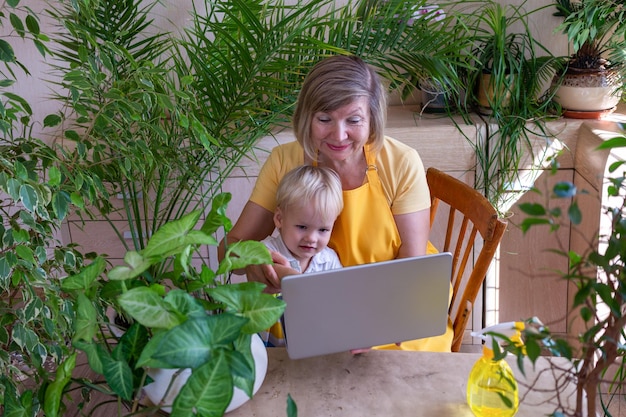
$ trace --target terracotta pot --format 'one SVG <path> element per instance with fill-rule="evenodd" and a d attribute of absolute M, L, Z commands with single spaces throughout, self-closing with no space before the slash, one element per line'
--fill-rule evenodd
<path fill-rule="evenodd" d="M 607 70 L 584 70 L 569 68 L 563 78 L 562 83 L 556 87 L 557 89 L 555 93 L 554 100 L 559 103 L 565 112 L 564 116 L 578 118 L 595 118 L 594 115 L 600 116 L 605 113 L 613 110 L 619 102 L 621 97 L 621 91 L 615 91 L 621 82 L 619 75 L 615 71 Z M 553 80 L 553 85 L 557 85 L 562 75 L 556 74 Z"/>
<path fill-rule="evenodd" d="M 144 387 L 144 392 L 153 404 L 162 404 L 161 409 L 167 413 L 171 413 L 171 406 L 180 390 L 184 385 L 191 374 L 191 369 L 149 369 L 147 372 L 154 381 L 150 384 Z M 255 380 L 253 390 L 253 395 L 257 392 L 261 386 L 265 378 L 268 364 L 268 357 L 266 348 L 261 338 L 256 334 L 252 336 L 251 349 L 255 364 Z M 231 401 L 225 412 L 227 413 L 241 406 L 250 399 L 245 392 L 235 386 Z M 170 387 L 166 395 L 167 388 Z"/>
<path fill-rule="evenodd" d="M 511 91 L 504 91 L 502 86 L 497 87 L 500 91 L 497 90 L 491 75 L 488 73 L 483 73 L 478 81 L 477 92 L 477 99 L 480 107 L 485 110 L 491 110 L 490 101 L 494 101 L 495 94 L 498 93 L 501 101 L 501 105 L 504 107 L 508 106 L 511 95 Z M 507 76 L 510 80 L 511 74 Z"/>

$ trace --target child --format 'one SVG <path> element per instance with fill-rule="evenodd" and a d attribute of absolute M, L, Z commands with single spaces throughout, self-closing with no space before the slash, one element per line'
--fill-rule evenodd
<path fill-rule="evenodd" d="M 303 165 L 291 171 L 284 176 L 277 189 L 277 205 L 274 215 L 274 222 L 279 235 L 266 238 L 263 242 L 271 251 L 278 252 L 285 258 L 284 263 L 300 273 L 315 272 L 338 268 L 342 266 L 336 252 L 327 246 L 335 221 L 343 207 L 342 189 L 339 176 L 330 168 Z"/>
<path fill-rule="evenodd" d="M 331 168 L 303 165 L 287 173 L 281 181 L 277 189 L 277 205 L 274 215 L 275 226 L 279 233 L 275 236 L 270 236 L 262 241 L 273 254 L 273 259 L 277 262 L 289 266 L 300 273 L 308 273 L 340 268 L 342 265 L 335 251 L 327 246 L 336 219 L 343 208 L 342 186 L 338 175 Z M 279 321 L 266 332 L 261 332 L 261 336 L 268 347 L 285 345 L 282 323 Z"/>

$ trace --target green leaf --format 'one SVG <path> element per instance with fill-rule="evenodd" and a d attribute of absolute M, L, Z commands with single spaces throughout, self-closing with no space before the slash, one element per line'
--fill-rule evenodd
<path fill-rule="evenodd" d="M 520 227 L 523 233 L 526 233 L 532 227 L 538 225 L 551 225 L 552 223 L 549 219 L 541 218 L 525 218 L 520 225 Z"/>
<path fill-rule="evenodd" d="M 76 206 L 80 208 L 84 208 L 84 201 L 80 193 L 76 192 L 72 192 L 70 196 L 71 203 Z"/>
<path fill-rule="evenodd" d="M 131 365 L 137 362 L 144 348 L 147 344 L 150 338 L 147 329 L 143 326 L 137 323 L 133 323 L 124 333 L 120 339 L 116 348 L 123 351 L 123 356 Z"/>
<path fill-rule="evenodd" d="M 104 366 L 102 362 L 102 358 L 108 356 L 109 352 L 100 344 L 95 343 L 91 341 L 88 342 L 83 340 L 74 340 L 73 344 L 77 349 L 82 350 L 86 354 L 88 362 L 90 369 L 100 375 L 104 375 Z"/>
<path fill-rule="evenodd" d="M 537 358 L 541 355 L 541 348 L 537 341 L 533 339 L 529 339 L 525 344 L 526 353 L 533 363 L 534 363 Z"/>
<path fill-rule="evenodd" d="M 44 412 L 47 417 L 55 417 L 59 416 L 60 406 L 61 405 L 62 395 L 66 385 L 71 381 L 72 372 L 75 367 L 77 354 L 73 353 L 57 367 L 55 380 L 49 384 L 45 391 L 44 406 Z"/>
<path fill-rule="evenodd" d="M 610 164 L 608 170 L 612 173 L 614 172 L 626 163 L 626 161 L 622 160 L 618 160 Z"/>
<path fill-rule="evenodd" d="M 61 182 L 61 172 L 58 167 L 54 166 L 51 166 L 48 171 L 48 182 L 50 186 L 55 187 L 59 186 Z"/>
<path fill-rule="evenodd" d="M 573 305 L 574 307 L 579 306 L 585 303 L 590 295 L 593 289 L 591 283 L 587 282 L 580 286 L 577 292 L 576 293 L 575 292 Z"/>
<path fill-rule="evenodd" d="M 53 114 L 49 114 L 51 115 L 46 116 L 43 121 L 45 127 L 52 127 L 60 125 L 62 121 L 62 119 L 59 115 Z"/>
<path fill-rule="evenodd" d="M 507 408 L 511 408 L 513 407 L 513 403 L 511 399 L 507 396 L 507 394 L 501 392 L 497 392 L 498 395 L 505 406 Z"/>
<path fill-rule="evenodd" d="M 173 327 L 162 341 L 158 351 L 153 358 L 167 362 L 171 367 L 190 368 L 195 369 L 210 359 L 217 348 L 228 346 L 236 340 L 247 320 L 227 313 L 190 318 L 179 326 Z"/>
<path fill-rule="evenodd" d="M 10 13 L 9 19 L 14 29 L 22 39 L 25 35 L 25 28 L 23 23 L 19 17 L 15 14 L 14 13 Z"/>
<path fill-rule="evenodd" d="M 26 16 L 25 20 L 26 26 L 30 33 L 36 36 L 40 34 L 40 29 L 39 24 L 37 20 L 34 16 L 30 14 Z"/>
<path fill-rule="evenodd" d="M 9 43 L 3 39 L 0 39 L 0 61 L 7 62 L 14 62 L 15 60 L 15 55 L 13 49 Z"/>
<path fill-rule="evenodd" d="M 15 247 L 15 249 L 16 255 L 23 260 L 31 264 L 31 265 L 36 264 L 36 263 L 33 251 L 30 247 L 22 245 L 19 245 Z"/>
<path fill-rule="evenodd" d="M 209 361 L 193 371 L 187 382 L 180 391 L 174 402 L 171 414 L 179 417 L 195 415 L 194 409 L 197 415 L 208 416 L 222 416 L 231 400 L 233 393 L 233 383 L 226 357 L 223 352 L 218 352 Z"/>
<path fill-rule="evenodd" d="M 110 280 L 118 281 L 131 279 L 140 275 L 148 269 L 155 261 L 143 256 L 141 253 L 134 251 L 127 251 L 124 257 L 124 260 L 127 265 L 118 265 L 111 269 L 107 275 Z"/>
<path fill-rule="evenodd" d="M 29 103 L 22 97 L 16 94 L 8 92 L 4 92 L 3 94 L 8 98 L 13 101 L 19 104 L 24 112 L 25 112 L 29 115 L 32 115 L 32 108 L 31 108 Z"/>
<path fill-rule="evenodd" d="M 16 323 L 13 328 L 12 334 L 12 338 L 15 343 L 23 350 L 32 351 L 36 345 L 39 339 L 36 333 L 31 329 L 26 327 L 21 323 Z M 27 315 L 26 319 L 31 319 L 34 318 Z"/>
<path fill-rule="evenodd" d="M 0 326 L 0 344 L 6 345 L 9 341 L 9 334 L 5 326 Z"/>
<path fill-rule="evenodd" d="M 52 200 L 53 211 L 57 219 L 63 220 L 68 215 L 70 198 L 65 192 L 59 192 L 53 193 Z"/>
<path fill-rule="evenodd" d="M 92 263 L 85 267 L 76 274 L 66 278 L 61 281 L 61 288 L 65 291 L 87 291 L 104 271 L 106 266 L 106 260 L 99 256 L 94 259 Z"/>
<path fill-rule="evenodd" d="M 122 360 L 117 360 L 110 356 L 107 356 L 103 358 L 103 373 L 107 382 L 113 391 L 123 399 L 129 401 L 133 399 L 133 373 L 131 368 L 128 363 Z"/>
<path fill-rule="evenodd" d="M 518 205 L 518 206 L 522 212 L 532 216 L 541 216 L 546 215 L 546 211 L 544 206 L 540 204 L 536 203 L 522 203 Z"/>
<path fill-rule="evenodd" d="M 203 317 L 206 313 L 206 310 L 199 301 L 183 289 L 175 289 L 168 292 L 163 300 L 175 311 L 186 317 L 197 316 Z"/>
<path fill-rule="evenodd" d="M 609 285 L 602 283 L 597 283 L 594 285 L 598 294 L 602 300 L 611 310 L 611 314 L 615 317 L 621 317 L 621 303 L 620 294 L 614 291 L 611 285 Z"/>
<path fill-rule="evenodd" d="M 205 234 L 214 234 L 219 228 L 223 227 L 226 234 L 232 229 L 232 224 L 226 215 L 226 209 L 232 197 L 231 193 L 220 193 L 213 198 L 211 210 L 207 216 L 205 221 L 201 229 Z"/>
<path fill-rule="evenodd" d="M 32 390 L 25 390 L 23 394 L 19 395 L 12 383 L 7 381 L 0 378 L 0 385 L 6 389 L 3 397 L 4 401 L 4 412 L 3 417 L 30 417 L 36 415 L 37 411 L 35 407 L 36 402 L 33 401 L 33 394 Z"/>
<path fill-rule="evenodd" d="M 76 302 L 76 318 L 74 322 L 74 326 L 75 332 L 73 340 L 81 340 L 90 341 L 95 337 L 98 332 L 99 328 L 97 320 L 97 313 L 94 306 L 84 293 L 79 293 Z"/>
<path fill-rule="evenodd" d="M 626 147 L 626 137 L 624 136 L 620 136 L 618 137 L 613 138 L 603 141 L 597 148 L 598 150 L 607 149 L 611 149 L 621 147 Z"/>
<path fill-rule="evenodd" d="M 253 395 L 255 377 L 255 371 L 256 371 L 254 359 L 251 348 L 252 337 L 258 337 L 257 335 L 253 336 L 249 334 L 241 334 L 239 338 L 235 341 L 235 349 L 231 351 L 226 352 L 229 362 L 234 385 L 239 388 L 251 399 Z M 261 344 L 263 343 L 259 340 Z"/>
<path fill-rule="evenodd" d="M 271 294 L 261 293 L 265 285 L 254 282 L 243 282 L 245 283 L 230 284 L 207 289 L 207 291 L 214 299 L 223 303 L 227 306 L 227 310 L 248 319 L 248 323 L 243 327 L 242 332 L 248 334 L 253 334 L 271 327 L 281 316 L 284 312 L 285 307 L 285 303 Z"/>
<path fill-rule="evenodd" d="M 587 322 L 593 318 L 593 314 L 590 308 L 583 306 L 580 310 L 580 315 L 583 320 Z"/>
<path fill-rule="evenodd" d="M 573 224 L 578 225 L 582 222 L 582 213 L 576 201 L 573 201 L 571 205 L 569 206 L 568 211 L 568 216 L 570 220 Z"/>
<path fill-rule="evenodd" d="M 298 416 L 297 411 L 297 406 L 295 402 L 289 393 L 288 392 L 287 401 L 287 417 L 296 417 Z"/>
<path fill-rule="evenodd" d="M 38 204 L 39 200 L 36 190 L 29 184 L 25 184 L 20 187 L 20 199 L 24 205 L 27 210 L 34 212 Z"/>
<path fill-rule="evenodd" d="M 144 257 L 159 257 L 164 258 L 177 253 L 183 249 L 186 245 L 216 244 L 215 238 L 198 231 L 191 230 L 197 223 L 201 213 L 198 209 L 178 219 L 165 224 L 155 232 L 149 241 L 145 249 L 141 252 Z"/>
<path fill-rule="evenodd" d="M 227 246 L 225 257 L 220 263 L 217 272 L 218 275 L 222 274 L 226 275 L 233 270 L 242 269 L 249 265 L 270 264 L 272 263 L 271 253 L 263 243 L 256 241 L 240 241 Z"/>
<path fill-rule="evenodd" d="M 167 331 L 158 331 L 153 333 L 153 336 L 149 339 L 147 343 L 142 350 L 139 358 L 136 364 L 136 368 L 144 367 L 155 368 L 168 368 L 171 366 L 166 362 L 157 360 L 153 356 L 159 351 L 160 345 L 165 336 L 166 338 L 168 333 Z"/>
<path fill-rule="evenodd" d="M 158 328 L 169 329 L 178 325 L 183 319 L 174 312 L 170 311 L 170 306 L 161 297 L 160 290 L 154 287 L 136 287 L 124 293 L 118 298 L 118 302 L 127 313 L 136 320 L 143 325 L 150 328 Z"/>
<path fill-rule="evenodd" d="M 0 282 L 1 284 L 2 280 L 7 279 L 11 273 L 12 267 L 7 260 L 5 256 L 1 256 L 3 257 L 0 257 Z"/>
<path fill-rule="evenodd" d="M 67 139 L 77 142 L 80 142 L 81 138 L 79 134 L 74 130 L 65 130 L 64 135 Z"/>

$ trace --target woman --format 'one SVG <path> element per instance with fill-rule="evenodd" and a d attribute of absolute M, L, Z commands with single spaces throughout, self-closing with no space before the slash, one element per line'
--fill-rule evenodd
<path fill-rule="evenodd" d="M 238 220 L 226 238 L 228 242 L 243 240 L 262 240 L 273 232 L 276 189 L 283 175 L 295 167 L 304 164 L 330 167 L 338 173 L 342 183 L 344 208 L 336 222 L 329 244 L 339 255 L 342 265 L 348 266 L 427 254 L 428 244 L 430 198 L 423 165 L 418 153 L 412 148 L 384 135 L 387 103 L 385 90 L 377 73 L 357 56 L 333 56 L 318 63 L 307 76 L 300 93 L 293 121 L 297 141 L 278 146 L 272 152 L 261 170 L 254 189 Z M 265 283 L 270 291 L 279 292 L 281 277 L 294 273 L 277 255 L 274 264 L 246 269 L 247 279 Z M 446 333 L 442 336 L 380 347 L 391 349 L 449 351 L 452 339 L 452 327 L 450 321 Z"/>

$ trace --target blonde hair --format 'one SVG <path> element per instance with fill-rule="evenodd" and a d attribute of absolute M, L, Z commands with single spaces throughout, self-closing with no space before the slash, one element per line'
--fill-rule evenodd
<path fill-rule="evenodd" d="M 282 179 L 278 187 L 276 198 L 278 207 L 286 211 L 291 207 L 302 207 L 312 205 L 317 213 L 327 216 L 332 216 L 337 217 L 343 208 L 343 198 L 341 182 L 337 173 L 331 168 L 306 165 L 303 165 L 288 172 Z"/>
<path fill-rule="evenodd" d="M 332 111 L 351 103 L 361 97 L 368 97 L 370 113 L 370 134 L 367 142 L 376 153 L 382 147 L 387 109 L 387 96 L 386 91 L 376 71 L 357 56 L 348 56 L 336 55 L 318 62 L 307 75 L 300 91 L 293 119 L 294 132 L 298 141 L 303 147 L 307 156 L 313 160 L 317 158 L 317 150 L 310 137 L 310 132 L 312 120 L 315 113 Z"/>

